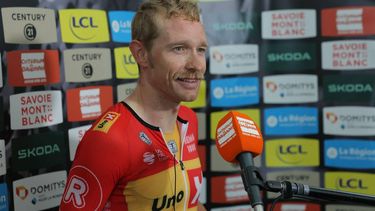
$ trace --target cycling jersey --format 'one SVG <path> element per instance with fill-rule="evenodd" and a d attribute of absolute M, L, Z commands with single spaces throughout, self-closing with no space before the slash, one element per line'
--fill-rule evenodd
<path fill-rule="evenodd" d="M 133 211 L 142 210 L 197 210 L 197 204 L 202 182 L 202 172 L 197 150 L 197 118 L 192 110 L 184 106 L 180 106 L 178 114 L 177 123 L 181 140 L 181 151 L 177 157 L 167 145 L 160 128 L 149 124 L 142 120 L 127 104 L 122 102 L 115 105 L 100 117 L 86 133 L 79 145 L 70 171 L 60 207 L 61 211 L 68 210 L 129 210 Z"/>

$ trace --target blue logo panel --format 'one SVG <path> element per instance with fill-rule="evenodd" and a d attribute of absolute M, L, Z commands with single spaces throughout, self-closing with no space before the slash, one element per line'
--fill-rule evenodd
<path fill-rule="evenodd" d="M 1 185 L 0 183 L 0 211 L 7 211 L 9 210 L 9 206 L 8 199 L 9 201 L 8 194 L 7 185 L 6 183 L 2 183 Z"/>
<path fill-rule="evenodd" d="M 230 107 L 257 104 L 259 103 L 259 85 L 258 78 L 254 77 L 237 77 L 235 78 L 231 78 L 219 79 L 211 80 L 210 87 L 210 101 L 212 107 Z"/>
<path fill-rule="evenodd" d="M 317 108 L 307 107 L 282 107 L 278 108 L 266 108 L 264 111 L 264 119 L 265 135 L 298 135 L 317 134 L 319 129 L 318 124 L 318 112 Z"/>
<path fill-rule="evenodd" d="M 332 167 L 344 168 L 357 169 L 375 169 L 375 140 L 367 140 L 345 139 L 327 139 L 324 143 L 324 160 L 325 166 Z"/>
<path fill-rule="evenodd" d="M 131 23 L 133 18 L 135 14 L 135 12 L 129 11 L 111 11 L 107 14 L 109 15 L 110 27 L 111 31 L 112 41 L 117 42 L 126 43 L 130 43 L 131 39 Z"/>

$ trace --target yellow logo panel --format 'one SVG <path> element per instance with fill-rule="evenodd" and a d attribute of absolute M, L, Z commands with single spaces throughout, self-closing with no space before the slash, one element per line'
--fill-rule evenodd
<path fill-rule="evenodd" d="M 94 128 L 93 130 L 96 131 L 100 131 L 106 133 L 108 132 L 111 127 L 117 120 L 120 115 L 119 113 L 113 112 L 107 112 L 100 120 Z"/>
<path fill-rule="evenodd" d="M 184 105 L 190 108 L 201 108 L 206 106 L 206 81 L 204 80 L 202 80 L 200 86 L 198 95 L 196 100 L 191 102 L 182 102 L 182 105 Z"/>
<path fill-rule="evenodd" d="M 92 43 L 109 42 L 109 34 L 108 23 L 106 13 L 104 10 L 86 9 L 63 9 L 59 11 L 59 15 L 60 25 L 61 29 L 62 41 L 68 43 Z"/>
<path fill-rule="evenodd" d="M 115 48 L 114 51 L 115 57 L 116 73 L 116 77 L 120 79 L 136 79 L 139 77 L 139 73 L 138 66 L 129 48 L 130 47 L 121 47 L 119 48 Z"/>
<path fill-rule="evenodd" d="M 299 138 L 292 138 L 288 139 L 277 139 L 269 140 L 265 141 L 265 147 L 266 167 L 292 167 L 319 166 L 320 161 L 319 154 L 319 142 L 317 139 Z"/>
<path fill-rule="evenodd" d="M 228 110 L 226 111 L 212 112 L 210 115 L 210 126 L 211 130 L 210 132 L 210 136 L 212 140 L 215 140 L 216 132 L 217 125 L 221 118 L 222 118 L 230 111 Z M 256 124 L 260 131 L 260 113 L 259 109 L 237 109 L 233 111 L 235 111 L 248 115 Z"/>
<path fill-rule="evenodd" d="M 324 175 L 325 187 L 327 188 L 334 189 L 342 191 L 358 193 L 363 194 L 375 195 L 375 188 L 374 184 L 375 178 L 375 174 L 367 173 L 342 172 L 326 172 Z"/>

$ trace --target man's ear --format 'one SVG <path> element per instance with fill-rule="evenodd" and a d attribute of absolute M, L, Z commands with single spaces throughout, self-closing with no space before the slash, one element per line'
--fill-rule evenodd
<path fill-rule="evenodd" d="M 149 66 L 148 65 L 147 51 L 145 47 L 142 42 L 141 42 L 137 40 L 132 40 L 129 45 L 130 50 L 132 54 L 139 66 L 143 69 Z"/>

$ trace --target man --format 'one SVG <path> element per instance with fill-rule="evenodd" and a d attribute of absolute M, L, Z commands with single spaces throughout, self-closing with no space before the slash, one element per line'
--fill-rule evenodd
<path fill-rule="evenodd" d="M 196 2 L 189 0 L 151 0 L 142 4 L 137 12 L 132 24 L 132 32 L 133 40 L 130 44 L 131 51 L 139 66 L 140 75 L 136 89 L 124 102 L 116 104 L 100 117 L 86 133 L 77 150 L 74 162 L 70 171 L 61 204 L 60 210 L 135 210 L 198 210 L 198 198 L 202 182 L 202 175 L 200 163 L 197 151 L 197 120 L 194 112 L 190 109 L 180 105 L 180 101 L 193 101 L 197 96 L 200 82 L 203 78 L 206 67 L 205 55 L 207 48 L 207 43 L 203 26 L 199 19 L 199 12 Z"/>

